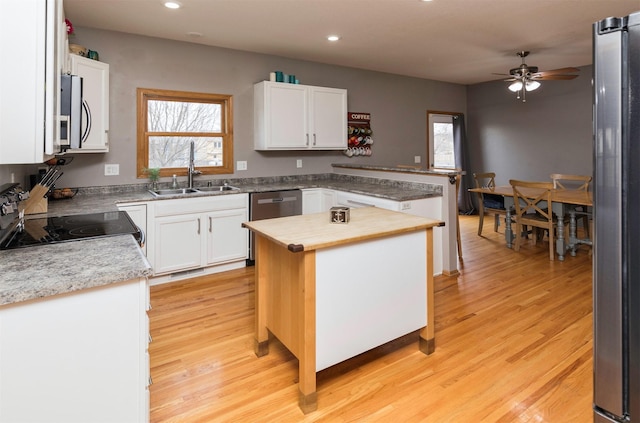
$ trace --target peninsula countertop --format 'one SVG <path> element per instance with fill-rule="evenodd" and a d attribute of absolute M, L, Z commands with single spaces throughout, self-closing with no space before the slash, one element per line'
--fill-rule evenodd
<path fill-rule="evenodd" d="M 330 216 L 328 212 L 247 222 L 242 225 L 247 228 L 294 252 L 313 250 L 409 232 L 444 225 L 441 221 L 373 207 L 350 209 L 350 221 L 346 223 L 330 223 Z"/>

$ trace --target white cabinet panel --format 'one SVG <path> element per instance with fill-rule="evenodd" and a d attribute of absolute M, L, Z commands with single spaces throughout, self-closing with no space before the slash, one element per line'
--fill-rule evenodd
<path fill-rule="evenodd" d="M 145 356 L 149 331 L 145 305 L 148 291 L 148 281 L 143 278 L 0 307 L 0 422 L 63 422 L 67 423 L 102 422 L 148 422 L 149 409 L 146 401 L 148 366 Z"/>
<path fill-rule="evenodd" d="M 302 210 L 302 214 L 306 214 L 317 213 L 327 211 L 334 206 L 335 200 L 335 194 L 333 190 L 321 188 L 312 188 L 308 189 L 302 189 L 302 199 L 303 203 Z"/>
<path fill-rule="evenodd" d="M 41 163 L 60 151 L 59 124 L 60 101 L 58 96 L 61 68 L 65 65 L 59 62 L 60 58 L 59 52 L 64 49 L 66 32 L 60 30 L 64 23 L 62 1 L 23 0 L 14 1 L 2 0 L 0 4 L 0 15 L 3 19 L 0 28 L 0 57 L 8 58 L 17 56 L 16 66 L 0 66 L 0 151 L 0 164 L 18 164 Z"/>
<path fill-rule="evenodd" d="M 247 229 L 242 227 L 242 223 L 248 220 L 247 209 L 235 209 L 231 210 L 214 212 L 207 215 L 207 223 L 208 227 L 207 238 L 207 265 L 247 258 L 248 244 L 248 236 Z"/>
<path fill-rule="evenodd" d="M 254 149 L 259 150 L 318 150 L 347 149 L 347 91 L 342 89 L 319 87 L 265 81 L 254 85 Z"/>
<path fill-rule="evenodd" d="M 203 222 L 201 214 L 186 214 L 177 216 L 157 217 L 154 222 L 154 237 L 153 242 L 155 247 L 152 262 L 154 274 L 160 274 L 200 267 L 202 262 L 202 247 L 201 235 Z"/>

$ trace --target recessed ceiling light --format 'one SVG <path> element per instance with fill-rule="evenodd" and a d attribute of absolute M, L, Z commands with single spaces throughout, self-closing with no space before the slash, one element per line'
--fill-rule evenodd
<path fill-rule="evenodd" d="M 164 1 L 164 6 L 171 9 L 179 9 L 181 6 L 181 4 L 175 1 L 166 1 L 165 3 Z"/>
<path fill-rule="evenodd" d="M 327 35 L 327 40 L 333 42 L 340 40 L 341 37 L 337 35 L 329 35 L 328 37 Z"/>
<path fill-rule="evenodd" d="M 187 34 L 189 37 L 196 38 L 202 37 L 203 34 L 198 32 L 188 32 Z"/>

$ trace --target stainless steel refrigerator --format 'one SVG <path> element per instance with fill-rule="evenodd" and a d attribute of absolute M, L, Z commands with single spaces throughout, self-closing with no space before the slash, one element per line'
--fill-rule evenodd
<path fill-rule="evenodd" d="M 593 263 L 594 323 L 594 422 L 640 422 L 640 11 L 626 17 L 605 19 L 594 24 L 593 42 L 594 66 L 594 213 L 595 226 Z"/>

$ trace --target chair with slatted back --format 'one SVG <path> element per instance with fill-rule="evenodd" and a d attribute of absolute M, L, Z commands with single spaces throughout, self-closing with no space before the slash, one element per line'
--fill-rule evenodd
<path fill-rule="evenodd" d="M 530 227 L 538 229 L 533 237 L 534 243 L 543 238 L 545 232 L 549 233 L 549 250 L 550 260 L 554 260 L 554 247 L 557 224 L 557 219 L 552 211 L 551 202 L 552 193 L 554 189 L 552 182 L 534 182 L 515 180 L 508 181 L 513 188 L 514 212 L 512 212 L 511 220 L 515 225 L 515 233 L 519 234 L 523 233 L 524 227 Z M 523 237 L 516 236 L 515 241 L 514 250 L 519 251 Z"/>
<path fill-rule="evenodd" d="M 477 192 L 479 215 L 478 237 L 482 235 L 484 219 L 485 214 L 494 215 L 494 231 L 497 232 L 500 222 L 500 216 L 506 216 L 507 211 L 504 205 L 504 199 L 501 195 L 485 194 Z M 476 188 L 491 188 L 495 187 L 495 173 L 491 172 L 486 173 L 474 173 L 473 175 L 475 182 Z"/>
<path fill-rule="evenodd" d="M 560 190 L 570 190 L 589 191 L 590 184 L 592 180 L 592 176 L 584 175 L 561 174 L 555 173 L 550 175 L 552 181 L 555 189 Z M 575 210 L 577 219 L 582 220 L 583 228 L 587 238 L 590 236 L 590 220 L 591 214 L 586 207 L 578 206 L 574 208 Z"/>

